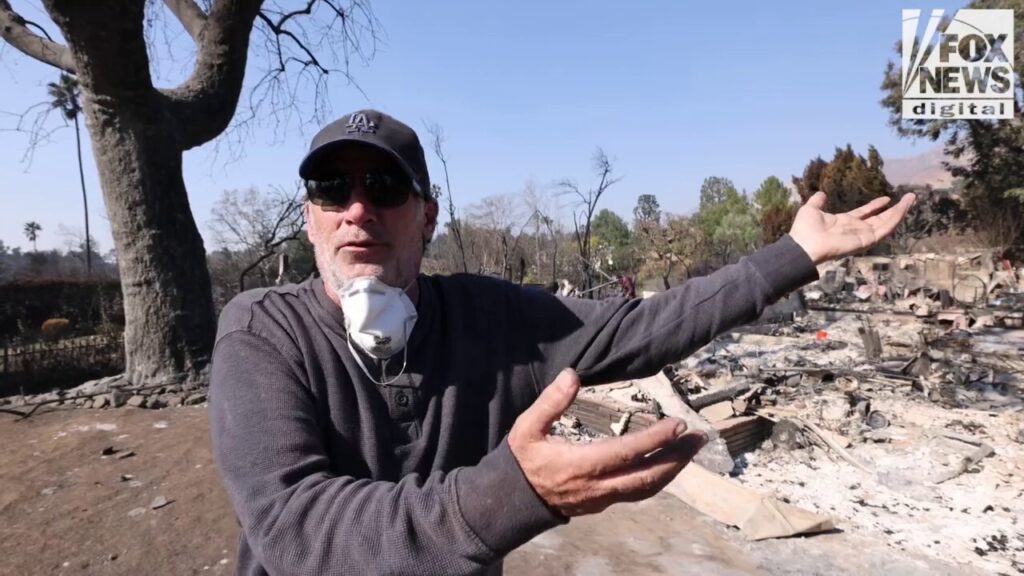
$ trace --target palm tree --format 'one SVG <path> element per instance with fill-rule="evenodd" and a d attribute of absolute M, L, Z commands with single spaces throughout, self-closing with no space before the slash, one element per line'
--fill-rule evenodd
<path fill-rule="evenodd" d="M 36 243 L 38 234 L 42 229 L 41 225 L 33 220 L 25 224 L 23 230 L 25 235 L 33 245 L 33 251 L 37 253 Z"/>
<path fill-rule="evenodd" d="M 91 275 L 91 251 L 88 207 L 81 150 L 80 130 L 78 117 L 82 111 L 80 103 L 80 93 L 78 79 L 62 72 L 58 83 L 48 83 L 48 92 L 51 98 L 50 106 L 54 109 L 59 109 L 66 120 L 73 122 L 75 128 L 77 155 L 85 221 L 85 246 L 87 275 Z"/>

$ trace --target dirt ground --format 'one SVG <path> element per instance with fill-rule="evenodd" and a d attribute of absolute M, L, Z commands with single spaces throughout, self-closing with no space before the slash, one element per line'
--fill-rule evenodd
<path fill-rule="evenodd" d="M 201 406 L 153 411 L 138 409 L 52 411 L 17 423 L 15 416 L 2 416 L 0 432 L 6 446 L 0 460 L 0 573 L 5 575 L 64 574 L 232 574 L 238 526 L 214 470 L 206 409 Z M 150 505 L 161 495 L 169 502 L 157 510 Z M 112 455 L 102 455 L 109 446 L 117 451 Z"/>
<path fill-rule="evenodd" d="M 205 405 L 157 410 L 134 409 L 50 411 L 19 422 L 11 415 L 0 415 L 0 434 L 6 445 L 0 460 L 0 574 L 19 576 L 41 574 L 169 574 L 233 574 L 238 527 L 213 465 Z M 538 537 L 506 558 L 507 575 L 710 574 L 714 575 L 807 574 L 979 574 L 968 566 L 948 564 L 891 550 L 880 541 L 854 533 L 836 533 L 807 538 L 751 543 L 735 531 L 702 517 L 671 496 L 661 495 L 639 505 L 617 505 L 600 515 L 582 518 Z M 154 508 L 161 497 L 168 504 Z"/>

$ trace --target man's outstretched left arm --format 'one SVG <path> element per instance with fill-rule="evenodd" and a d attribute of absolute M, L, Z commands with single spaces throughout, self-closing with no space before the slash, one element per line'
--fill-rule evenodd
<path fill-rule="evenodd" d="M 529 311 L 542 359 L 533 366 L 538 387 L 546 386 L 565 367 L 575 368 L 585 385 L 648 376 L 670 363 L 678 361 L 729 329 L 757 318 L 766 307 L 785 294 L 817 278 L 816 264 L 870 248 L 893 231 L 913 203 L 914 195 L 907 195 L 899 203 L 884 211 L 889 199 L 880 198 L 847 213 L 831 214 L 824 211 L 826 198 L 820 191 L 801 208 L 788 235 L 731 265 L 645 300 L 615 299 L 600 301 L 560 299 L 534 292 L 525 295 L 524 309 Z M 565 334 L 565 322 L 550 322 L 551 318 L 562 318 L 573 317 L 573 333 Z"/>

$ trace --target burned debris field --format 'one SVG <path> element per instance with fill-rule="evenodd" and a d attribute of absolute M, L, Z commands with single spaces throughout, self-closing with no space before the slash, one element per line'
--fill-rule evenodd
<path fill-rule="evenodd" d="M 1024 406 L 1021 397 L 1024 300 L 1019 297 L 1018 271 L 987 253 L 850 258 L 821 268 L 821 280 L 765 314 L 764 321 L 722 336 L 693 356 L 650 379 L 612 384 L 587 390 L 562 428 L 568 436 L 609 435 L 645 427 L 662 414 L 681 415 L 717 435 L 695 462 L 723 475 L 740 490 L 729 503 L 681 489 L 683 501 L 738 527 L 752 539 L 836 530 L 872 536 L 894 551 L 914 553 L 948 563 L 948 573 L 1016 574 L 1024 570 L 1024 531 L 1020 524 L 1024 486 Z M 742 525 L 766 497 L 802 510 L 782 513 L 797 518 L 778 533 L 763 525 Z"/>

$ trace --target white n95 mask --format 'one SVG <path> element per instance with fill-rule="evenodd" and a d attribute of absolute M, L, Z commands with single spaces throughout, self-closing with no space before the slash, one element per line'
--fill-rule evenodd
<path fill-rule="evenodd" d="M 379 360 L 385 360 L 402 351 L 407 355 L 407 343 L 417 318 L 416 308 L 403 289 L 387 285 L 375 277 L 368 276 L 351 279 L 342 286 L 339 293 L 349 347 L 360 366 L 369 378 L 380 385 L 390 384 L 399 378 L 405 369 L 405 359 L 398 375 L 386 382 L 376 380 L 366 368 L 360 356 L 353 348 L 353 342 L 368 355 Z"/>

